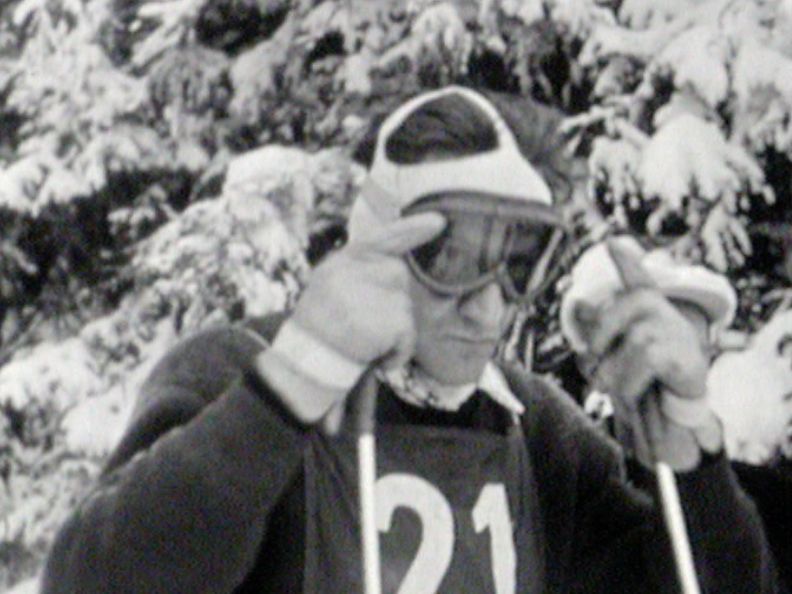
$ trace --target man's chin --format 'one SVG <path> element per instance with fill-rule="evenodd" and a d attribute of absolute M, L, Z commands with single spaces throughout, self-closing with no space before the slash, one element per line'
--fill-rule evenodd
<path fill-rule="evenodd" d="M 469 384 L 476 384 L 479 380 L 483 372 L 485 366 L 489 359 L 486 360 L 464 361 L 457 364 L 449 364 L 419 365 L 422 372 L 427 374 L 435 381 L 443 385 L 450 386 L 461 386 Z"/>
<path fill-rule="evenodd" d="M 458 386 L 477 383 L 487 363 L 491 360 L 496 348 L 496 341 L 448 339 L 446 340 L 436 340 L 432 345 L 426 345 L 416 353 L 416 361 L 421 370 L 439 383 L 448 386 Z"/>

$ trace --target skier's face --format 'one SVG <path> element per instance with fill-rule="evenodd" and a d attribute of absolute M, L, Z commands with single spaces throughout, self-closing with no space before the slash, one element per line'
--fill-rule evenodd
<path fill-rule="evenodd" d="M 494 281 L 474 292 L 460 296 L 440 296 L 413 277 L 411 284 L 416 330 L 415 362 L 427 373 L 442 384 L 457 385 L 476 382 L 480 377 L 486 364 L 491 358 L 512 317 L 514 308 L 507 304 L 500 286 Z"/>

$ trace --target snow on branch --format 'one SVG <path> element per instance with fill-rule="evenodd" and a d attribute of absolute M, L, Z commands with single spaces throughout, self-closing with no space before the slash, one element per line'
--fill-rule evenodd
<path fill-rule="evenodd" d="M 384 68 L 400 59 L 405 59 L 414 65 L 424 62 L 428 57 L 448 69 L 453 73 L 464 73 L 467 69 L 467 62 L 472 46 L 472 37 L 455 4 L 450 2 L 443 2 L 424 9 L 417 15 L 412 23 L 410 35 L 382 54 L 377 63 L 379 68 Z"/>
<path fill-rule="evenodd" d="M 193 34 L 193 28 L 202 8 L 208 0 L 149 0 L 138 9 L 136 22 L 132 24 L 133 29 L 142 28 L 144 22 L 156 22 L 156 28 L 135 49 L 133 61 L 136 67 L 141 68 L 146 67 L 164 53 L 181 43 L 188 37 Z"/>
<path fill-rule="evenodd" d="M 732 206 L 736 206 L 736 196 L 743 190 L 761 191 L 764 187 L 764 175 L 754 159 L 740 146 L 727 141 L 717 125 L 689 114 L 682 114 L 667 123 L 654 134 L 642 154 L 638 174 L 644 194 L 648 197 L 660 197 L 672 210 L 680 210 L 685 198 L 691 195 L 691 189 L 695 187 L 697 196 L 712 203 L 723 198 Z"/>
<path fill-rule="evenodd" d="M 786 310 L 774 316 L 753 336 L 747 349 L 739 352 L 727 352 L 715 360 L 708 378 L 708 390 L 713 408 L 724 423 L 726 448 L 730 457 L 756 464 L 769 463 L 783 455 L 788 457 L 792 452 L 792 440 L 789 433 L 792 422 L 792 369 L 789 346 L 792 342 L 792 310 Z"/>
<path fill-rule="evenodd" d="M 500 0 L 499 7 L 503 14 L 509 17 L 515 18 L 528 25 L 545 17 L 545 9 L 543 0 Z M 481 4 L 492 5 L 492 0 Z"/>
<path fill-rule="evenodd" d="M 622 139 L 614 139 L 602 136 L 596 139 L 589 160 L 589 167 L 595 184 L 600 183 L 607 188 L 606 201 L 611 202 L 617 205 L 636 198 L 639 194 L 640 190 L 636 177 L 636 172 L 640 162 L 640 151 L 635 144 Z"/>
<path fill-rule="evenodd" d="M 32 212 L 36 213 L 38 207 L 35 206 L 36 197 L 47 176 L 50 160 L 40 155 L 33 155 L 21 159 L 0 170 L 0 206 L 13 212 L 24 213 Z"/>
<path fill-rule="evenodd" d="M 620 5 L 618 11 L 619 22 L 633 29 L 647 29 L 659 27 L 667 23 L 681 18 L 698 4 L 700 4 L 702 0 L 665 0 L 661 3 L 654 0 L 624 0 Z"/>
<path fill-rule="evenodd" d="M 733 212 L 728 210 L 723 202 L 716 204 L 707 214 L 700 232 L 700 240 L 704 249 L 704 260 L 715 269 L 722 272 L 727 272 L 730 268 L 742 266 L 752 251 L 752 243 L 746 227 L 746 221 Z"/>
<path fill-rule="evenodd" d="M 690 88 L 710 106 L 714 107 L 726 100 L 729 90 L 729 76 L 727 65 L 730 49 L 729 41 L 715 28 L 708 25 L 694 27 L 682 33 L 662 49 L 647 67 L 643 81 L 650 83 L 656 77 L 663 77 L 667 73 L 677 89 Z"/>
<path fill-rule="evenodd" d="M 568 36 L 579 39 L 585 39 L 600 27 L 615 24 L 615 19 L 611 11 L 599 6 L 594 2 L 580 2 L 576 0 L 551 0 L 548 12 L 550 19 L 562 24 Z"/>
<path fill-rule="evenodd" d="M 735 100 L 735 121 L 734 138 L 758 150 L 762 150 L 766 146 L 772 146 L 786 153 L 792 146 L 792 59 L 770 47 L 747 39 L 740 46 L 733 68 L 733 85 Z"/>

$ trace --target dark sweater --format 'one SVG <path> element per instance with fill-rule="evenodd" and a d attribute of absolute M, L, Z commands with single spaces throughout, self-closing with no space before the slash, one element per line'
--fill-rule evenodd
<path fill-rule="evenodd" d="M 131 424 L 94 488 L 63 526 L 47 559 L 42 594 L 100 592 L 187 593 L 324 591 L 321 584 L 302 584 L 305 555 L 305 454 L 318 429 L 301 426 L 280 406 L 278 396 L 250 369 L 252 360 L 265 343 L 248 329 L 229 327 L 202 332 L 178 345 L 158 364 L 143 387 Z M 521 427 L 534 475 L 541 520 L 544 584 L 547 592 L 677 592 L 676 577 L 650 474 L 641 473 L 628 483 L 617 448 L 595 431 L 569 397 L 538 378 L 508 370 L 507 377 L 514 393 L 526 404 Z M 752 503 L 740 490 L 724 458 L 712 457 L 696 470 L 677 477 L 703 592 L 773 593 L 774 574 L 762 527 Z M 382 387 L 377 418 L 381 424 L 441 425 L 476 431 L 505 432 L 510 416 L 489 398 L 479 394 L 456 415 L 416 409 L 397 400 Z M 256 335 L 273 336 L 280 319 L 273 318 L 255 322 Z"/>

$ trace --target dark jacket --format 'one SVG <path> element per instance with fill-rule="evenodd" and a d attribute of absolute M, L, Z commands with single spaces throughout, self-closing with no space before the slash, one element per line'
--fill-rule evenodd
<path fill-rule="evenodd" d="M 275 317 L 255 322 L 251 328 L 229 327 L 205 331 L 177 346 L 158 364 L 143 387 L 131 424 L 97 483 L 62 528 L 51 551 L 44 574 L 42 593 L 129 592 L 300 592 L 305 551 L 305 446 L 318 430 L 300 425 L 281 407 L 277 396 L 251 369 L 251 362 L 281 321 Z M 678 592 L 670 550 L 648 472 L 634 476 L 640 489 L 627 481 L 617 448 L 595 431 L 570 398 L 541 379 L 512 371 L 507 376 L 513 391 L 526 405 L 521 427 L 534 474 L 541 520 L 544 584 L 547 592 Z M 774 592 L 772 564 L 755 507 L 739 488 L 724 457 L 708 457 L 700 468 L 677 478 L 704 593 Z M 506 417 L 492 399 L 478 399 L 464 419 L 427 418 L 425 409 L 412 410 L 384 397 L 378 413 L 379 422 L 450 423 L 476 429 L 497 430 Z"/>
<path fill-rule="evenodd" d="M 792 460 L 784 459 L 772 464 L 754 465 L 736 461 L 732 462 L 732 467 L 742 487 L 754 501 L 766 527 L 766 534 L 779 570 L 779 575 L 786 587 L 785 592 L 791 591 L 792 577 Z"/>

